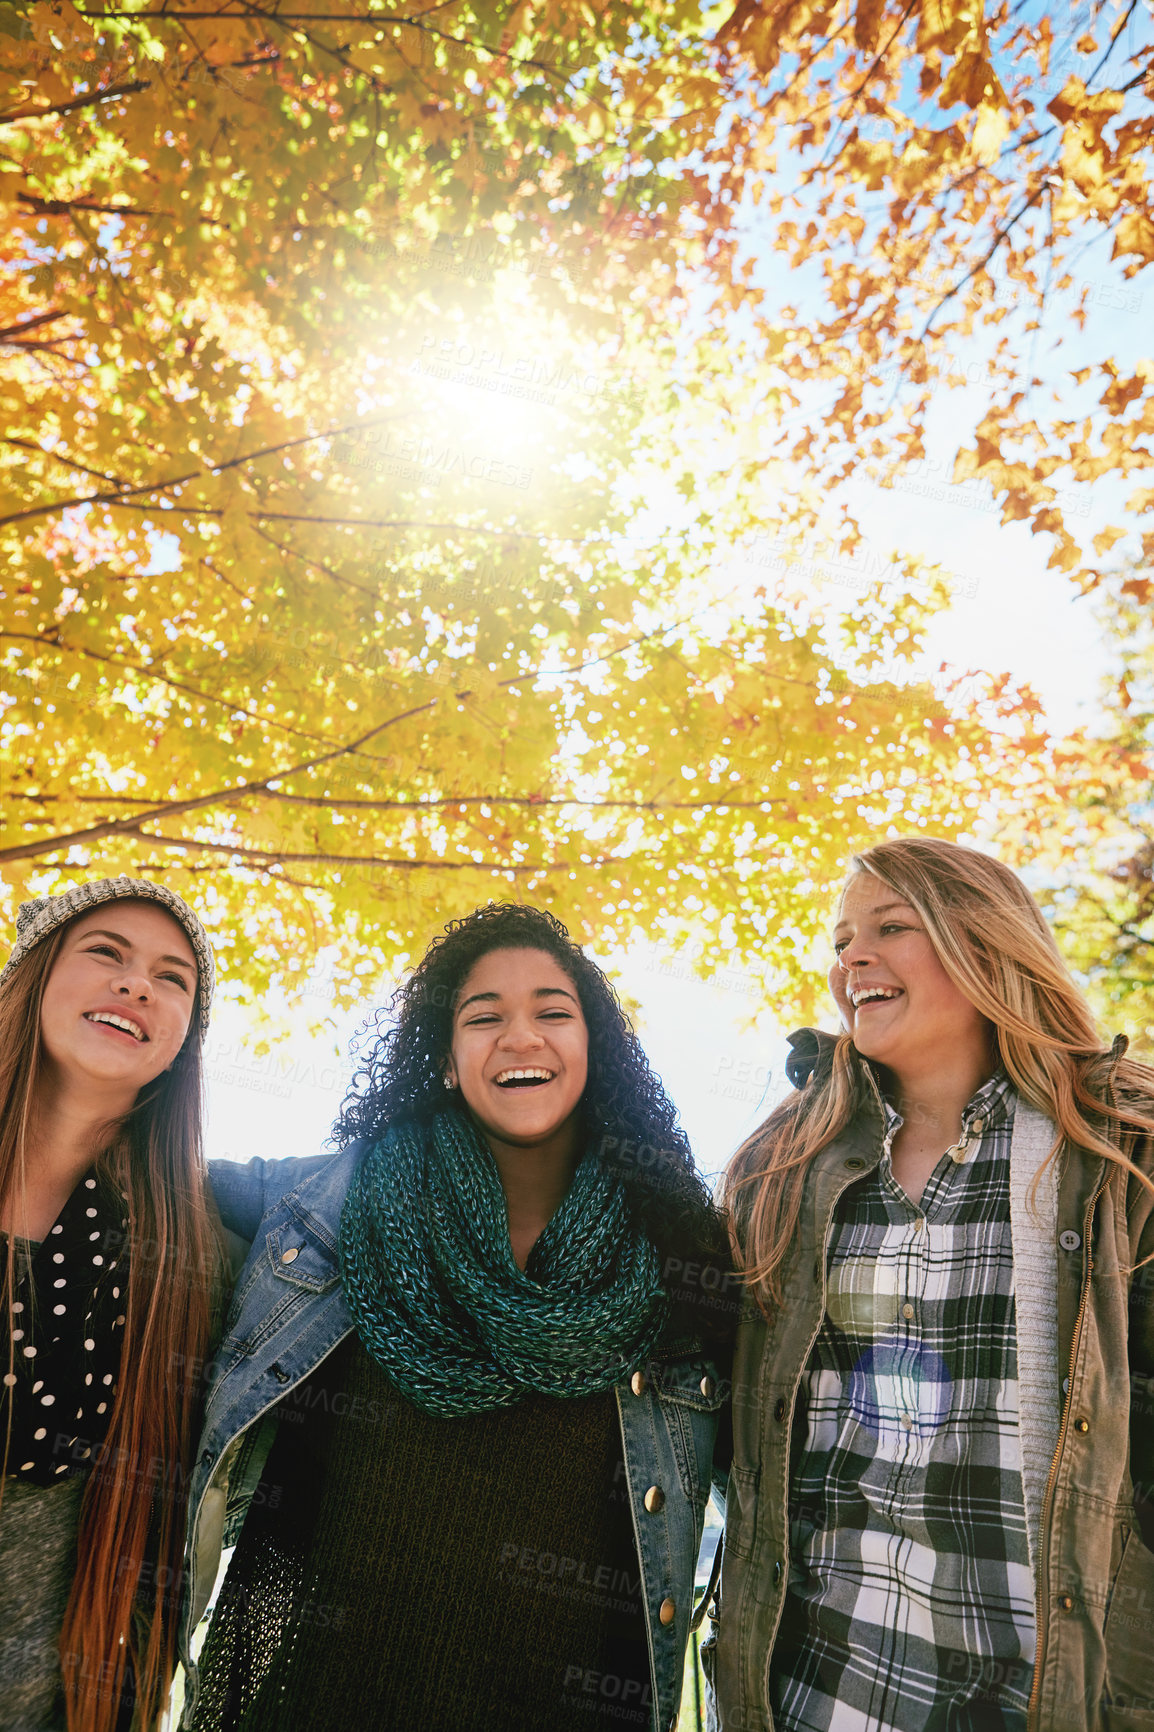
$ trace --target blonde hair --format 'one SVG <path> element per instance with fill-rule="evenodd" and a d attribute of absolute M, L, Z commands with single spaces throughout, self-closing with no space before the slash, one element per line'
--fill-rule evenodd
<path fill-rule="evenodd" d="M 917 837 L 886 841 L 851 858 L 850 874 L 870 874 L 916 910 L 938 958 L 952 982 L 990 1023 L 999 1061 L 1022 1098 L 1053 1121 L 1058 1134 L 1050 1160 L 1062 1145 L 1100 1156 L 1154 1190 L 1124 1148 L 1136 1132 L 1154 1131 L 1154 1070 L 1105 1049 L 1087 1001 L 1072 978 L 1037 904 L 1015 873 L 992 857 L 944 840 Z M 782 1301 L 781 1270 L 796 1231 L 807 1172 L 816 1156 L 840 1134 L 873 1095 L 866 1064 L 847 1033 L 834 1046 L 832 1064 L 776 1108 L 736 1152 L 725 1175 L 723 1194 L 739 1263 L 762 1308 L 768 1311 Z"/>
<path fill-rule="evenodd" d="M 202 1365 L 212 1346 L 224 1276 L 223 1238 L 207 1189 L 201 1142 L 202 1077 L 198 989 L 186 1040 L 173 1066 L 141 1091 L 126 1120 L 110 1126 L 99 1164 L 128 1196 L 128 1286 L 120 1369 L 106 1442 L 83 1494 L 76 1568 L 60 1636 L 68 1732 L 113 1732 L 129 1661 L 140 1725 L 153 1725 L 172 1677 L 183 1542 L 185 1494 L 195 1443 L 200 1390 L 182 1368 Z M 0 987 L 0 1199 L 22 1193 L 25 1149 L 42 1070 L 41 1013 L 44 991 L 71 922 L 31 949 Z M 8 1372 L 12 1372 L 14 1256 L 7 1257 Z M 9 1386 L 5 1403 L 3 1466 L 6 1471 L 13 1411 Z M 137 1592 L 145 1559 L 155 1565 L 148 1592 Z"/>

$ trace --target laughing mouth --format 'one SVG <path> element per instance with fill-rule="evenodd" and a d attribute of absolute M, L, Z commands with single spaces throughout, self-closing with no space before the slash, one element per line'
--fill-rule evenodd
<path fill-rule="evenodd" d="M 142 1028 L 134 1022 L 128 1019 L 112 1013 L 85 1013 L 85 1020 L 95 1023 L 106 1024 L 129 1034 L 139 1043 L 146 1043 L 149 1038 Z"/>
<path fill-rule="evenodd" d="M 849 996 L 855 1010 L 868 1003 L 889 1001 L 901 996 L 901 989 L 877 987 L 867 987 L 850 993 Z"/>
<path fill-rule="evenodd" d="M 554 1073 L 542 1068 L 529 1067 L 514 1069 L 510 1068 L 497 1074 L 493 1080 L 496 1086 L 507 1089 L 516 1088 L 530 1088 L 543 1085 L 553 1079 Z"/>

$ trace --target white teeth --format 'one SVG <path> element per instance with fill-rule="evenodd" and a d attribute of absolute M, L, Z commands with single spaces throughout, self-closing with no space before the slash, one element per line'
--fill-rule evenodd
<path fill-rule="evenodd" d="M 86 1013 L 86 1019 L 93 1022 L 105 1023 L 123 1030 L 133 1035 L 138 1042 L 143 1042 L 146 1038 L 143 1030 L 133 1022 L 110 1013 Z"/>
<path fill-rule="evenodd" d="M 525 1069 L 505 1070 L 498 1074 L 494 1080 L 499 1084 L 512 1080 L 535 1079 L 546 1081 L 552 1080 L 553 1073 L 544 1069 L 535 1068 Z"/>
<path fill-rule="evenodd" d="M 893 999 L 900 995 L 899 990 L 876 987 L 861 989 L 850 994 L 851 1001 L 856 1008 L 865 1002 L 875 999 Z"/>

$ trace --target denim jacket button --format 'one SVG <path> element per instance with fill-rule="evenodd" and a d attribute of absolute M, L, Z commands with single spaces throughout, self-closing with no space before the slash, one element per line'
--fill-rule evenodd
<path fill-rule="evenodd" d="M 667 1596 L 661 1603 L 659 1610 L 659 1620 L 663 1626 L 668 1626 L 673 1622 L 676 1612 L 675 1601 Z"/>
<path fill-rule="evenodd" d="M 299 1247 L 288 1247 L 281 1255 L 281 1262 L 287 1264 L 293 1262 L 299 1254 Z"/>
<path fill-rule="evenodd" d="M 639 1396 L 643 1394 L 646 1387 L 646 1379 L 642 1371 L 637 1371 L 631 1377 L 630 1384 L 632 1391 L 635 1396 Z"/>
<path fill-rule="evenodd" d="M 656 1513 L 661 1510 L 665 1502 L 665 1495 L 663 1489 L 658 1485 L 653 1485 L 646 1492 L 644 1498 L 645 1509 L 650 1513 Z"/>
<path fill-rule="evenodd" d="M 699 1387 L 702 1395 L 707 1399 L 711 1398 L 714 1392 L 714 1384 L 712 1379 L 708 1376 L 704 1376 L 701 1380 Z"/>

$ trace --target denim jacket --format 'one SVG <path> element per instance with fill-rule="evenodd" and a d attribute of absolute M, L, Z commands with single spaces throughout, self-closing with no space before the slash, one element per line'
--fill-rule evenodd
<path fill-rule="evenodd" d="M 224 1226 L 252 1243 L 236 1287 L 223 1341 L 207 1374 L 208 1389 L 202 1434 L 190 1481 L 183 1609 L 178 1649 L 186 1674 L 184 1726 L 191 1725 L 199 1685 L 189 1643 L 214 1587 L 222 1546 L 234 1542 L 260 1479 L 272 1429 L 260 1423 L 291 1388 L 307 1377 L 353 1328 L 339 1280 L 337 1244 L 340 1211 L 363 1146 L 355 1143 L 335 1155 L 313 1158 L 209 1163 L 212 1186 Z M 641 1570 L 650 1658 L 653 1732 L 672 1732 L 677 1719 L 698 1549 L 700 1544 L 720 1407 L 726 1395 L 715 1363 L 691 1345 L 639 1367 L 616 1388 L 633 1524 Z M 595 1709 L 602 1686 L 599 1674 L 586 1673 L 578 1685 Z"/>

